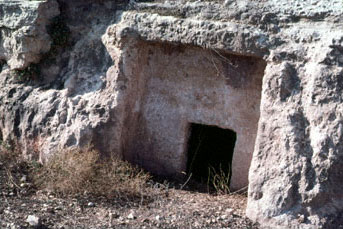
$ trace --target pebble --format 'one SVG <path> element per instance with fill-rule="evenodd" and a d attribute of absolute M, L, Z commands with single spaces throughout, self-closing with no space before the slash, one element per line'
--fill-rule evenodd
<path fill-rule="evenodd" d="M 6 214 L 10 214 L 11 212 L 10 211 L 6 209 L 7 210 L 2 211 Z"/>
<path fill-rule="evenodd" d="M 234 209 L 230 208 L 228 208 L 224 211 L 228 214 L 232 214 L 234 211 Z"/>
<path fill-rule="evenodd" d="M 89 207 L 95 207 L 95 204 L 92 202 L 90 202 L 86 205 Z"/>
<path fill-rule="evenodd" d="M 27 176 L 25 174 L 20 180 L 21 183 L 25 183 L 27 180 Z"/>
<path fill-rule="evenodd" d="M 22 188 L 29 186 L 28 183 L 21 183 L 20 186 Z"/>
<path fill-rule="evenodd" d="M 35 227 L 39 227 L 40 225 L 40 221 L 41 221 L 39 217 L 35 215 L 29 215 L 27 218 L 26 222 L 29 223 L 30 226 Z"/>
<path fill-rule="evenodd" d="M 20 228 L 16 225 L 14 224 L 16 223 L 12 223 L 9 225 L 11 229 L 15 229 Z"/>
<path fill-rule="evenodd" d="M 53 209 L 55 210 L 62 210 L 62 207 L 60 206 L 58 206 Z"/>
<path fill-rule="evenodd" d="M 129 219 L 135 219 L 136 218 L 133 213 L 132 211 L 127 217 Z"/>

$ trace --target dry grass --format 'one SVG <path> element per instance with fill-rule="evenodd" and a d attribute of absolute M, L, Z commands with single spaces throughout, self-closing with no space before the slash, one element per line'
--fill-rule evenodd
<path fill-rule="evenodd" d="M 107 198 L 116 198 L 135 201 L 136 200 L 142 201 L 152 197 L 150 195 L 148 182 L 150 175 L 139 168 L 134 166 L 127 162 L 115 157 L 111 158 L 100 158 L 99 152 L 92 150 L 88 147 L 83 149 L 72 150 L 68 150 L 55 154 L 46 164 L 42 165 L 34 161 L 27 161 L 23 159 L 18 147 L 11 147 L 8 144 L 0 143 L 0 165 L 5 173 L 5 179 L 1 181 L 7 187 L 13 190 L 17 193 L 20 193 L 22 189 L 20 180 L 25 174 L 33 189 L 46 189 L 51 191 L 60 196 L 86 194 L 99 196 L 103 196 Z"/>
<path fill-rule="evenodd" d="M 64 195 L 86 193 L 93 195 L 100 195 L 109 198 L 125 198 L 129 199 L 136 198 L 141 198 L 145 196 L 146 183 L 150 177 L 147 173 L 138 168 L 133 166 L 127 162 L 121 160 L 117 158 L 101 159 L 98 151 L 87 149 L 72 150 L 66 151 L 55 155 L 39 170 L 34 175 L 34 182 L 39 189 L 48 189 L 58 194 Z"/>
<path fill-rule="evenodd" d="M 14 191 L 19 195 L 20 195 L 22 188 L 20 185 L 20 180 L 22 176 L 27 174 L 30 169 L 30 165 L 26 161 L 22 159 L 20 154 L 18 150 L 16 149 L 19 147 L 15 146 L 15 147 L 9 144 L 4 142 L 0 142 L 0 165 L 5 173 L 4 179 L 0 182 L 2 183 L 8 188 L 13 190 Z"/>
<path fill-rule="evenodd" d="M 224 195 L 232 193 L 230 191 L 229 183 L 230 185 L 230 172 L 229 174 L 222 169 L 221 170 L 221 166 L 218 171 L 213 167 L 211 165 L 209 168 L 208 166 L 208 171 L 209 177 L 208 175 L 208 180 L 207 184 L 212 187 L 213 187 L 216 193 Z"/>

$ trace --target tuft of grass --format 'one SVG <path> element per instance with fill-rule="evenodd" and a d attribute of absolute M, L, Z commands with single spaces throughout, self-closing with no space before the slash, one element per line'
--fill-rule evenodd
<path fill-rule="evenodd" d="M 209 168 L 208 166 L 208 181 L 207 183 L 209 187 L 213 187 L 216 193 L 219 194 L 230 194 L 230 185 L 229 187 L 231 177 L 230 173 L 226 172 L 220 167 L 219 169 L 215 169 L 215 168 L 210 166 Z"/>
<path fill-rule="evenodd" d="M 145 188 L 147 188 L 147 182 L 150 178 L 149 174 L 125 161 L 115 157 L 105 159 L 101 159 L 100 155 L 97 151 L 86 148 L 84 149 L 70 150 L 54 155 L 39 171 L 34 174 L 34 184 L 40 189 L 48 189 L 60 195 L 74 195 L 82 193 L 86 193 L 91 195 L 104 196 L 108 198 L 122 198 L 130 200 L 141 198 L 145 195 Z"/>
<path fill-rule="evenodd" d="M 21 186 L 20 180 L 23 176 L 28 174 L 31 168 L 31 164 L 27 163 L 21 156 L 19 146 L 13 143 L 0 141 L 0 168 L 0 172 L 4 172 L 5 176 L 1 176 L 0 179 L 1 179 L 0 184 L 5 186 L 0 187 L 10 191 L 17 194 L 17 195 L 26 194 L 31 187 L 25 187 Z"/>
<path fill-rule="evenodd" d="M 0 172 L 5 179 L 0 180 L 0 186 L 18 195 L 30 193 L 39 190 L 48 190 L 61 197 L 66 197 L 69 195 L 79 196 L 85 194 L 92 196 L 102 196 L 111 199 L 122 200 L 126 202 L 138 202 L 142 204 L 148 202 L 153 201 L 154 194 L 158 194 L 158 190 L 153 190 L 150 183 L 151 175 L 139 168 L 131 164 L 116 157 L 108 158 L 101 158 L 100 153 L 87 147 L 82 149 L 68 150 L 57 153 L 51 157 L 49 161 L 43 165 L 35 161 L 28 161 L 24 160 L 18 146 L 0 141 Z M 29 183 L 29 187 L 22 185 L 21 178 L 24 176 L 28 177 L 26 183 Z"/>

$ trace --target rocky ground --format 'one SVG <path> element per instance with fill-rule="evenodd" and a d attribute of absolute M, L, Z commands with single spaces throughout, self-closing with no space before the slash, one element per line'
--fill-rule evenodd
<path fill-rule="evenodd" d="M 163 182 L 151 181 L 151 198 L 145 198 L 137 200 L 114 199 L 110 200 L 100 197 L 91 196 L 86 193 L 75 196 L 59 197 L 53 193 L 45 190 L 37 190 L 31 186 L 30 181 L 25 174 L 25 168 L 18 167 L 7 169 L 0 161 L 0 228 L 124 228 L 255 228 L 260 228 L 244 216 L 244 211 L 247 199 L 245 195 L 240 194 L 222 195 L 215 195 L 178 189 L 169 182 Z"/>

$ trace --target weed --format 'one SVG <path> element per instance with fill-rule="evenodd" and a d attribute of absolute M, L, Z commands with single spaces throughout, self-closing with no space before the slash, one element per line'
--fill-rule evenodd
<path fill-rule="evenodd" d="M 142 191 L 145 187 L 146 183 L 150 176 L 148 174 L 126 162 L 114 157 L 106 161 L 101 158 L 98 152 L 89 148 L 84 149 L 70 150 L 54 155 L 34 176 L 35 184 L 40 188 L 46 188 L 52 190 L 57 194 L 64 195 L 85 193 L 104 196 L 108 198 L 124 198 L 129 199 L 138 198 L 142 198 Z"/>
<path fill-rule="evenodd" d="M 231 177 L 230 172 L 226 172 L 220 167 L 219 169 L 215 169 L 215 168 L 210 166 L 209 168 L 208 166 L 208 179 L 207 183 L 209 187 L 213 187 L 217 194 L 229 194 L 230 192 L 230 186 L 229 188 L 230 183 L 230 179 Z"/>
<path fill-rule="evenodd" d="M 12 190 L 10 191 L 19 195 L 23 194 L 25 191 L 27 194 L 27 190 L 24 190 L 20 185 L 20 180 L 22 176 L 28 174 L 29 168 L 29 164 L 21 158 L 21 155 L 18 146 L 9 142 L 4 142 L 2 141 L 0 145 L 0 164 L 1 168 L 5 173 L 4 179 L 0 181 L 0 183 L 5 184 L 5 189 Z"/>
<path fill-rule="evenodd" d="M 22 70 L 14 70 L 12 71 L 12 75 L 18 79 L 19 81 L 23 82 L 27 82 L 31 81 L 38 80 L 40 75 L 40 68 L 38 64 L 31 64 L 26 68 Z"/>
<path fill-rule="evenodd" d="M 19 195 L 28 190 L 21 186 L 21 178 L 24 174 L 30 182 L 30 191 L 42 189 L 47 189 L 59 196 L 86 194 L 96 196 L 103 196 L 109 199 L 117 198 L 126 201 L 139 202 L 141 203 L 152 200 L 153 194 L 148 182 L 150 178 L 149 174 L 125 161 L 115 157 L 108 159 L 101 159 L 100 154 L 96 151 L 88 148 L 73 150 L 68 150 L 55 154 L 47 163 L 43 165 L 35 161 L 26 161 L 22 159 L 21 154 L 17 147 L 13 150 L 3 142 L 0 147 L 0 171 L 5 171 L 5 180 L 0 180 L 0 184 L 3 183 L 7 189 L 12 190 Z"/>

